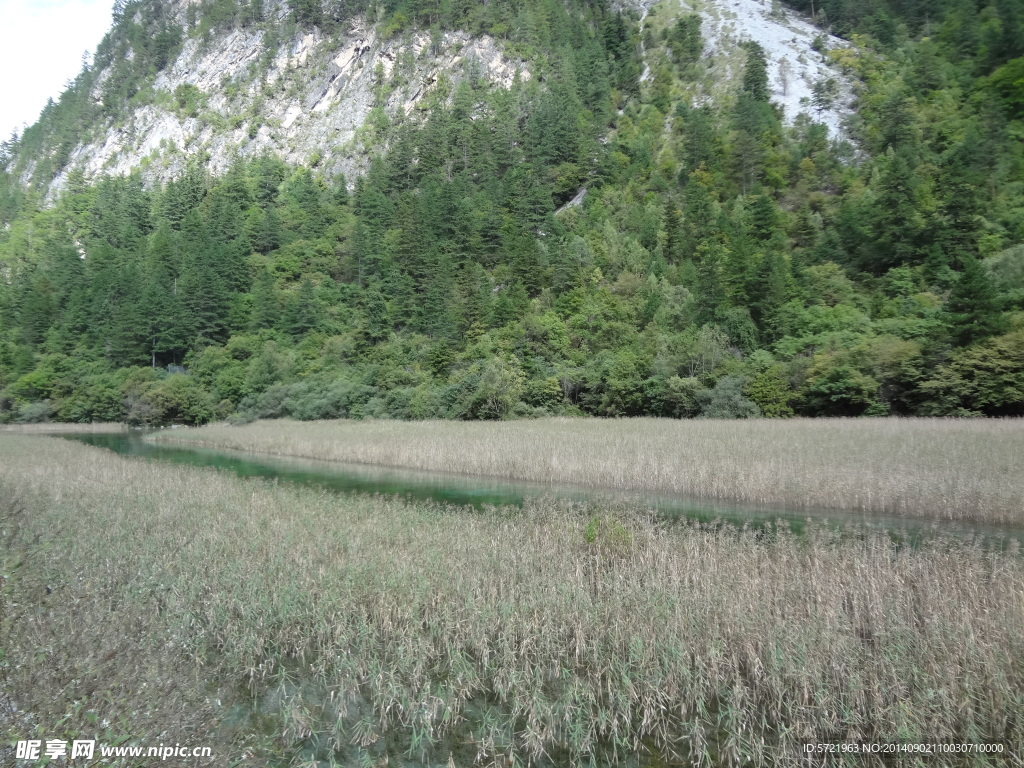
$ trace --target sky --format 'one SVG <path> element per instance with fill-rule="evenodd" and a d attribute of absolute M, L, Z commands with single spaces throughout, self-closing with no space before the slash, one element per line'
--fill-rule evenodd
<path fill-rule="evenodd" d="M 93 53 L 111 24 L 113 0 L 0 0 L 0 141 L 6 141 L 15 127 L 21 133 L 25 124 L 32 125 L 50 97 L 57 100 L 67 81 L 74 79 L 81 70 L 83 51 Z"/>

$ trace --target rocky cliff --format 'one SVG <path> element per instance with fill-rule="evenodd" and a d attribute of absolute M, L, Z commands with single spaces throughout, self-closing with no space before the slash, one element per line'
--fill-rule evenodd
<path fill-rule="evenodd" d="M 235 25 L 200 34 L 187 34 L 172 61 L 163 66 L 124 113 L 82 133 L 48 183 L 49 198 L 65 186 L 71 170 L 82 169 L 88 179 L 104 173 L 123 175 L 140 168 L 149 181 L 164 181 L 179 174 L 190 159 L 201 158 L 215 175 L 224 171 L 236 154 L 251 156 L 270 151 L 288 162 L 312 165 L 332 175 L 341 172 L 351 178 L 363 170 L 374 147 L 386 140 L 387 126 L 410 116 L 430 94 L 444 99 L 464 77 L 481 77 L 502 88 L 531 78 L 530 65 L 493 37 L 456 31 L 430 34 L 421 30 L 387 35 L 361 15 L 328 34 L 317 27 L 288 26 L 291 11 L 286 3 L 271 3 L 267 11 L 285 35 L 267 34 L 268 25 Z M 752 39 L 766 50 L 773 100 L 781 106 L 787 123 L 806 112 L 840 136 L 852 103 L 852 86 L 822 52 L 848 44 L 822 32 L 776 2 L 753 0 L 624 0 L 616 7 L 633 12 L 647 25 L 656 15 L 663 25 L 682 14 L 699 13 L 704 24 L 706 75 L 691 95 L 696 105 L 729 97 L 746 61 L 739 44 Z M 92 75 L 89 97 L 102 108 L 106 82 L 116 73 L 117 56 Z M 163 4 L 168 19 L 188 30 L 191 0 L 176 0 Z M 31 158 L 21 166 L 22 182 L 33 181 L 39 162 Z M 830 83 L 831 96 L 814 104 L 814 84 Z M 117 57 L 130 61 L 136 54 L 134 48 L 123 45 Z M 646 66 L 640 82 L 651 77 Z"/>
<path fill-rule="evenodd" d="M 253 155 L 268 151 L 291 163 L 308 163 L 332 173 L 358 173 L 384 124 L 408 116 L 433 89 L 442 95 L 464 77 L 482 77 L 501 87 L 509 87 L 515 79 L 528 80 L 531 74 L 523 62 L 507 57 L 493 38 L 450 31 L 433 39 L 423 31 L 386 41 L 363 19 L 356 19 L 341 38 L 329 37 L 317 29 L 300 33 L 269 51 L 265 31 L 231 30 L 208 40 L 188 39 L 174 62 L 154 79 L 152 102 L 133 110 L 125 122 L 106 126 L 97 138 L 79 145 L 72 153 L 69 163 L 50 185 L 51 194 L 64 186 L 70 169 L 81 167 L 89 178 L 101 173 L 124 175 L 141 166 L 150 180 L 166 180 L 178 174 L 190 157 L 206 156 L 209 169 L 215 174 L 225 170 L 233 154 Z M 100 74 L 92 96 L 99 99 L 106 72 Z M 30 166 L 25 174 L 26 182 L 33 172 Z"/>

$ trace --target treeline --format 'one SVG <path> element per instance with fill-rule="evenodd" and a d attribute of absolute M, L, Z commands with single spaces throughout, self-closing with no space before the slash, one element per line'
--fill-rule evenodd
<path fill-rule="evenodd" d="M 883 57 L 871 47 L 831 52 L 832 58 L 865 84 L 851 146 L 807 118 L 786 129 L 771 102 L 764 50 L 748 45 L 743 82 L 718 108 L 688 106 L 702 67 L 703 42 L 694 19 L 648 18 L 646 29 L 598 4 L 542 2 L 466 4 L 466 18 L 482 13 L 510 19 L 507 35 L 533 54 L 535 76 L 506 90 L 476 78 L 437 87 L 422 111 L 389 127 L 386 148 L 363 177 L 327 179 L 269 157 L 239 158 L 222 178 L 210 178 L 197 166 L 162 188 L 147 189 L 139 178 L 105 178 L 92 185 L 76 174 L 55 206 L 44 209 L 7 175 L 9 226 L 0 238 L 0 419 L 120 420 L 155 423 L 262 417 L 499 418 L 548 414 L 699 416 L 880 415 L 1024 415 L 1024 153 L 1015 137 L 1024 126 L 1013 101 L 945 48 L 910 33 Z M 406 4 L 391 10 L 415 23 L 441 23 Z M 651 76 L 640 85 L 639 36 L 644 35 Z M 935 61 L 942 78 L 926 90 L 916 79 Z"/>
<path fill-rule="evenodd" d="M 829 27 L 838 35 L 864 34 L 888 49 L 895 50 L 910 42 L 926 42 L 924 56 L 931 56 L 933 46 L 940 51 L 943 57 L 963 66 L 968 74 L 981 74 L 1011 59 L 1024 55 L 1024 7 L 1019 0 L 850 0 L 787 0 L 787 4 L 814 18 L 819 25 Z"/>

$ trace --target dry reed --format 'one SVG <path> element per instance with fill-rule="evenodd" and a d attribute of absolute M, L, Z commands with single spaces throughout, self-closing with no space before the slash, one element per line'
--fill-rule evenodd
<path fill-rule="evenodd" d="M 47 423 L 14 424 L 0 425 L 0 433 L 23 434 L 48 434 L 71 433 L 114 433 L 125 432 L 129 429 L 126 425 L 119 423 Z"/>
<path fill-rule="evenodd" d="M 483 514 L 380 497 L 342 497 L 190 468 L 130 461 L 86 446 L 41 438 L 0 435 L 0 479 L 25 502 L 25 536 L 42 539 L 55 595 L 82 594 L 89 627 L 97 627 L 116 610 L 146 619 L 136 628 L 110 623 L 101 642 L 163 648 L 167 665 L 188 657 L 212 664 L 208 674 L 246 685 L 280 747 L 311 758 L 367 765 L 391 763 L 664 765 L 666 759 L 694 765 L 807 765 L 802 743 L 840 740 L 1002 741 L 1004 760 L 1020 760 L 1024 732 L 1024 562 L 1017 551 L 940 539 L 906 550 L 880 534 L 816 529 L 805 535 L 663 525 L 642 515 L 545 502 Z M 53 644 L 54 636 L 8 624 L 21 643 Z M 29 696 L 23 672 L 7 672 L 14 696 Z M 956 756 L 956 764 L 987 764 L 982 756 Z M 880 758 L 857 758 L 850 765 L 882 765 Z"/>
<path fill-rule="evenodd" d="M 601 420 L 546 419 L 497 423 L 354 421 L 297 422 L 267 421 L 238 427 L 213 426 L 158 435 L 156 439 L 269 454 L 556 483 L 567 483 L 772 506 L 844 509 L 883 514 L 1016 525 L 1024 524 L 1024 420 L 860 419 L 805 419 L 738 421 L 643 419 Z"/>

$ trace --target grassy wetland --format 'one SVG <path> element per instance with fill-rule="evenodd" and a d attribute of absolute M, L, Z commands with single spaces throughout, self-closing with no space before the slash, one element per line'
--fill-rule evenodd
<path fill-rule="evenodd" d="M 1006 750 L 996 759 L 975 755 L 923 760 L 920 765 L 1004 764 L 1024 757 L 1024 562 L 1012 541 L 1007 548 L 938 537 L 910 549 L 872 531 L 813 528 L 803 534 L 664 523 L 636 511 L 547 502 L 481 512 L 377 496 L 341 496 L 192 468 L 128 460 L 95 448 L 44 437 L 0 434 L 0 544 L 2 548 L 0 717 L 6 740 L 45 736 L 217 744 L 213 764 L 316 765 L 806 765 L 804 741 L 877 740 L 1001 742 Z M 880 758 L 856 757 L 849 765 L 881 765 Z"/>
<path fill-rule="evenodd" d="M 574 484 L 630 491 L 675 494 L 701 499 L 802 508 L 836 508 L 899 516 L 1018 525 L 1024 523 L 1024 420 L 865 419 L 709 420 L 630 419 L 624 420 L 544 419 L 496 423 L 455 422 L 341 421 L 301 422 L 274 420 L 239 426 L 212 426 L 161 434 L 155 438 L 211 448 L 228 448 L 268 454 L 535 481 Z"/>

